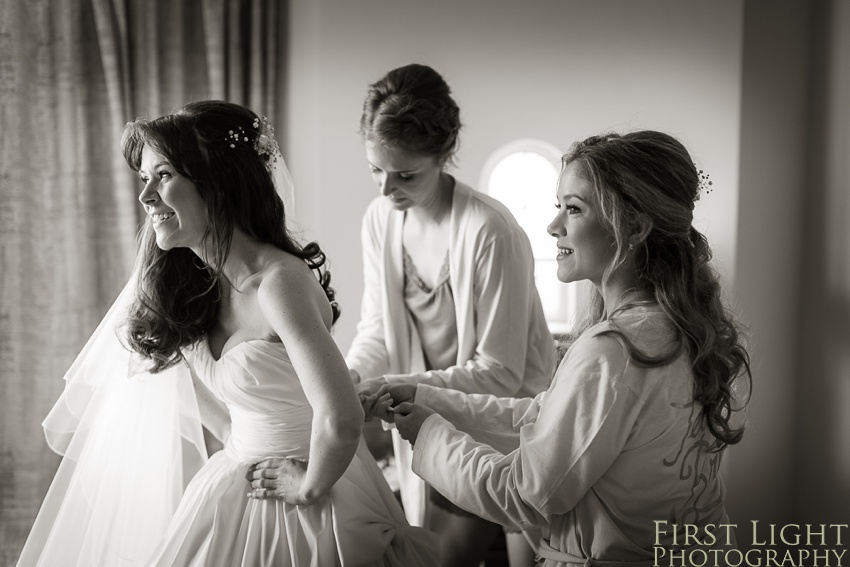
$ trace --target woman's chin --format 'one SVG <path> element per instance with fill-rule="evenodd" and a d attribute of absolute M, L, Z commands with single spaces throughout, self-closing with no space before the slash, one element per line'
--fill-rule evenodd
<path fill-rule="evenodd" d="M 170 250 L 176 247 L 171 239 L 170 239 L 165 236 L 161 236 L 157 233 L 156 239 L 156 243 L 159 248 L 164 251 Z"/>
<path fill-rule="evenodd" d="M 404 211 L 410 208 L 412 204 L 408 199 L 396 199 L 391 197 L 387 197 L 391 203 L 394 209 L 398 211 Z"/>
<path fill-rule="evenodd" d="M 573 273 L 558 271 L 557 276 L 558 280 L 565 284 L 580 281 L 585 278 L 578 277 Z"/>

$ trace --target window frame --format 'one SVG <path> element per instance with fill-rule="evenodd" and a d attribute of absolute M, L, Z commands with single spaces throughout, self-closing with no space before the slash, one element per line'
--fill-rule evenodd
<path fill-rule="evenodd" d="M 497 167 L 506 159 L 518 153 L 534 153 L 549 161 L 557 171 L 560 171 L 560 165 L 563 152 L 555 145 L 542 140 L 530 138 L 520 138 L 501 146 L 491 153 L 485 162 L 479 178 L 479 186 L 483 192 L 497 199 L 504 204 L 511 210 L 511 205 L 491 194 L 491 182 L 492 176 Z M 562 284 L 557 288 L 560 292 L 557 297 L 553 296 L 544 296 L 537 285 L 544 306 L 551 304 L 562 306 L 566 313 L 561 317 L 554 318 L 550 316 L 551 308 L 547 313 L 547 324 L 553 336 L 561 336 L 569 333 L 573 326 L 578 300 L 578 282 L 567 284 Z M 551 262 L 554 258 L 535 257 L 535 273 L 538 272 L 538 266 L 542 261 Z M 521 226 L 528 236 L 529 227 L 523 226 L 519 220 Z M 553 201 L 555 187 L 553 187 Z M 542 227 L 534 227 L 538 230 Z M 536 273 L 535 279 L 539 277 Z"/>

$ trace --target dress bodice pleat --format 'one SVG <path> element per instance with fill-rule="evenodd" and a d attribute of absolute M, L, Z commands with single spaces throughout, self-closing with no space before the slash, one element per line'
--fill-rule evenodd
<path fill-rule="evenodd" d="M 224 450 L 236 461 L 250 461 L 268 457 L 291 457 L 305 459 L 308 455 L 313 412 L 289 358 L 283 343 L 257 339 L 240 343 L 227 351 L 216 361 L 205 340 L 201 340 L 195 350 L 194 356 L 189 355 L 189 363 L 197 365 L 197 375 L 215 395 L 227 404 L 231 417 L 232 431 Z"/>

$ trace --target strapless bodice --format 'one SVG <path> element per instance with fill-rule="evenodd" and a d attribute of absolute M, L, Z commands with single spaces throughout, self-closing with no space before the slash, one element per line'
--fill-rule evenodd
<path fill-rule="evenodd" d="M 292 456 L 301 459 L 307 459 L 313 413 L 287 352 L 283 343 L 257 339 L 240 343 L 224 353 L 218 361 L 213 358 L 206 339 L 202 339 L 191 349 L 187 349 L 185 355 L 198 377 L 229 408 L 232 425 L 231 435 L 224 448 L 233 460 L 247 462 L 266 457 Z"/>

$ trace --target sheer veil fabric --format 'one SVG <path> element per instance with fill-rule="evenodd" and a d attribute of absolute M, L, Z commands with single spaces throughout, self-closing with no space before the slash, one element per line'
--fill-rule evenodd
<path fill-rule="evenodd" d="M 144 371 L 140 360 L 121 341 L 121 327 L 134 294 L 136 279 L 133 275 L 66 374 L 64 392 L 42 424 L 49 446 L 63 458 L 22 552 L 18 565 L 107 565 L 119 567 L 142 565 L 160 540 L 189 480 L 207 460 L 199 410 L 188 366 L 181 364 L 155 375 Z"/>

